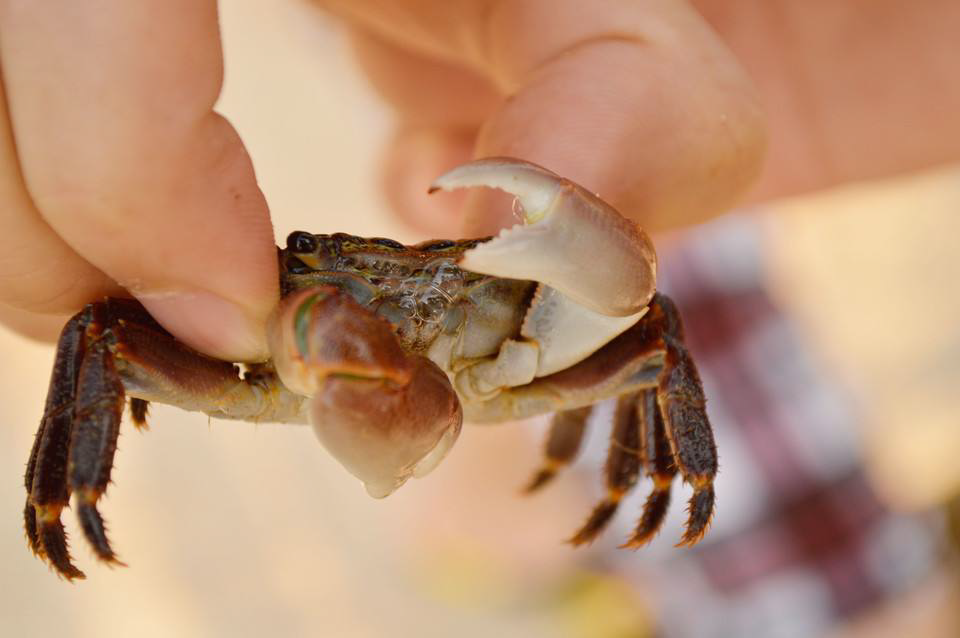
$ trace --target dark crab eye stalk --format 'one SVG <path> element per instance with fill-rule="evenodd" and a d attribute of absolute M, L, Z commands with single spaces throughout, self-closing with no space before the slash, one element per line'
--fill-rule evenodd
<path fill-rule="evenodd" d="M 313 253 L 317 248 L 318 244 L 316 236 L 310 233 L 303 231 L 293 231 L 288 235 L 286 243 L 288 250 L 297 253 Z"/>
<path fill-rule="evenodd" d="M 404 353 L 389 324 L 334 287 L 307 289 L 285 298 L 269 322 L 268 337 L 278 374 L 287 388 L 309 398 L 309 418 L 321 443 L 343 466 L 363 482 L 370 495 L 379 499 L 390 494 L 412 476 L 422 477 L 438 465 L 456 441 L 462 425 L 462 409 L 445 373 L 425 357 Z"/>

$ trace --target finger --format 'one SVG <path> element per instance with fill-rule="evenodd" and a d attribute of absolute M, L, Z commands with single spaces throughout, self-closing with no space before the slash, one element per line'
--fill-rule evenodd
<path fill-rule="evenodd" d="M 350 39 L 357 61 L 375 89 L 397 112 L 403 123 L 409 126 L 431 126 L 449 129 L 477 128 L 502 101 L 502 96 L 496 86 L 482 73 L 457 60 L 444 59 L 392 39 L 390 34 L 384 35 L 357 24 L 350 32 Z"/>
<path fill-rule="evenodd" d="M 40 314 L 5 305 L 0 304 L 0 323 L 8 328 L 21 335 L 37 341 L 55 341 L 69 318 L 67 314 Z"/>
<path fill-rule="evenodd" d="M 68 314 L 91 299 L 108 294 L 121 294 L 121 290 L 105 275 L 78 255 L 63 240 L 59 238 L 39 214 L 27 192 L 19 168 L 7 111 L 5 91 L 0 81 L 0 227 L 3 231 L 0 235 L 0 305 L 31 313 L 53 313 Z"/>
<path fill-rule="evenodd" d="M 78 253 L 134 293 L 165 326 L 184 341 L 208 353 L 231 359 L 258 359 L 266 355 L 262 326 L 277 296 L 276 257 L 269 217 L 249 159 L 234 129 L 212 110 L 222 83 L 222 63 L 215 2 L 211 0 L 147 0 L 134 3 L 118 0 L 78 3 L 60 0 L 39 4 L 8 1 L 0 3 L 0 53 L 17 150 L 27 188 L 44 219 Z"/>
<path fill-rule="evenodd" d="M 540 163 L 597 191 L 626 214 L 653 228 L 692 222 L 723 211 L 733 203 L 758 172 L 764 145 L 762 120 L 751 85 L 730 54 L 694 10 L 675 0 L 628 3 L 606 0 L 599 3 L 541 0 L 495 4 L 466 0 L 442 5 L 383 0 L 361 3 L 327 2 L 341 15 L 401 47 L 476 71 L 493 83 L 504 98 L 486 121 L 475 148 L 475 155 L 513 155 Z M 512 211 L 490 207 L 485 196 L 472 195 L 467 217 L 471 233 L 483 233 L 511 221 Z M 408 111 L 418 108 L 409 95 L 394 102 Z"/>
<path fill-rule="evenodd" d="M 452 237 L 461 232 L 462 220 L 458 212 L 462 210 L 466 196 L 466 191 L 440 192 L 429 196 L 423 185 L 432 183 L 435 178 L 455 166 L 465 163 L 471 158 L 476 134 L 476 129 L 452 129 L 401 125 L 389 142 L 384 158 L 382 172 L 382 186 L 392 209 L 413 228 L 432 237 Z"/>
<path fill-rule="evenodd" d="M 759 171 L 763 148 L 761 117 L 749 82 L 719 41 L 687 4 L 673 1 L 638 3 L 607 2 L 602 7 L 571 3 L 537 3 L 524 4 L 519 15 L 502 11 L 490 17 L 491 46 L 503 85 L 516 91 L 488 121 L 477 143 L 477 155 L 517 155 L 543 164 L 597 192 L 628 216 L 653 229 L 700 221 L 730 208 Z M 468 211 L 468 225 L 481 231 L 509 219 L 507 211 L 492 219 L 479 198 Z M 548 35 L 540 40 L 522 37 L 536 26 Z"/>
<path fill-rule="evenodd" d="M 952 0 L 928 0 L 918 12 L 914 5 L 896 0 L 876 0 L 867 4 L 856 2 L 794 2 L 693 0 L 696 7 L 736 53 L 759 88 L 769 118 L 770 146 L 765 171 L 749 196 L 756 201 L 797 194 L 855 180 L 878 178 L 960 160 L 960 74 L 956 70 L 960 39 L 960 4 Z"/>
<path fill-rule="evenodd" d="M 517 24 L 506 15 L 494 18 L 493 31 L 505 84 L 518 89 L 487 122 L 477 143 L 477 155 L 516 155 L 543 164 L 598 193 L 625 214 L 653 230 L 701 221 L 731 208 L 759 172 L 764 143 L 760 113 L 749 83 L 730 55 L 696 15 L 682 2 L 657 2 L 644 6 L 617 4 L 618 10 L 591 20 L 591 13 L 580 3 L 560 6 L 547 16 L 545 30 L 556 35 L 537 46 L 522 38 L 523 30 L 531 28 L 536 15 L 528 13 Z M 477 196 L 468 210 L 467 226 L 480 232 L 509 221 L 509 210 L 492 217 L 481 196 Z"/>
<path fill-rule="evenodd" d="M 374 88 L 398 113 L 396 130 L 387 146 L 382 167 L 383 187 L 391 206 L 411 226 L 434 236 L 452 236 L 459 232 L 460 218 L 455 212 L 462 209 L 465 194 L 461 191 L 428 196 L 424 185 L 430 183 L 439 175 L 471 158 L 476 135 L 482 123 L 497 106 L 501 98 L 489 82 L 470 69 L 415 52 L 392 43 L 363 28 L 355 28 L 350 30 L 351 42 L 358 62 Z"/>

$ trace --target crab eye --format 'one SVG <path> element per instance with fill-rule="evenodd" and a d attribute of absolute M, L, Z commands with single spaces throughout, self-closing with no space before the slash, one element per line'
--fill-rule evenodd
<path fill-rule="evenodd" d="M 288 255 L 286 258 L 285 265 L 287 272 L 294 274 L 304 274 L 313 272 L 313 269 L 296 257 L 292 255 Z"/>
<path fill-rule="evenodd" d="M 303 231 L 294 231 L 287 237 L 287 249 L 297 253 L 313 253 L 317 248 L 318 243 L 316 238 L 313 234 Z"/>

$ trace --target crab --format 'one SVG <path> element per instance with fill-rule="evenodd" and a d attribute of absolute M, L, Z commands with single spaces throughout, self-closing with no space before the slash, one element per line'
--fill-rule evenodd
<path fill-rule="evenodd" d="M 119 428 L 127 397 L 134 426 L 144 427 L 149 402 L 161 402 L 227 419 L 312 425 L 323 446 L 377 498 L 385 497 L 411 477 L 422 477 L 438 465 L 456 441 L 463 422 L 505 422 L 553 412 L 543 464 L 526 487 L 527 493 L 541 489 L 577 454 L 595 403 L 616 400 L 605 474 L 606 494 L 569 542 L 579 546 L 595 539 L 645 472 L 653 482 L 635 530 L 623 546 L 635 549 L 649 542 L 664 522 L 676 473 L 694 488 L 680 545 L 693 545 L 704 535 L 712 518 L 717 455 L 698 372 L 685 344 L 676 305 L 656 290 L 656 256 L 649 236 L 594 194 L 540 166 L 512 158 L 487 158 L 459 166 L 436 180 L 429 191 L 488 185 L 513 194 L 524 220 L 493 238 L 429 241 L 410 247 L 389 239 L 293 232 L 279 253 L 281 300 L 266 325 L 271 360 L 240 365 L 211 358 L 177 341 L 133 299 L 109 298 L 89 304 L 66 323 L 59 339 L 46 405 L 26 469 L 25 528 L 30 549 L 69 580 L 85 577 L 70 557 L 60 513 L 72 497 L 82 533 L 101 562 L 122 565 L 109 543 L 97 504 L 109 482 Z"/>

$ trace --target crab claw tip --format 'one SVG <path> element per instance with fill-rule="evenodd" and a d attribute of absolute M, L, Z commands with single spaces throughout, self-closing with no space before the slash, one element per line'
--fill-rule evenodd
<path fill-rule="evenodd" d="M 465 252 L 459 262 L 462 268 L 485 274 L 509 278 L 534 280 L 553 287 L 590 309 L 607 316 L 628 316 L 643 310 L 655 291 L 656 256 L 651 242 L 644 231 L 594 194 L 572 182 L 532 163 L 510 158 L 488 158 L 471 162 L 453 169 L 433 182 L 431 191 L 478 186 L 497 188 L 516 196 L 523 209 L 525 225 L 506 229 L 494 239 Z"/>
<path fill-rule="evenodd" d="M 448 191 L 463 188 L 482 186 L 500 189 L 516 197 L 521 205 L 527 222 L 533 222 L 546 210 L 565 180 L 550 171 L 532 163 L 511 158 L 493 157 L 473 161 L 455 168 L 437 178 L 428 189 L 428 194 L 441 190 Z"/>

